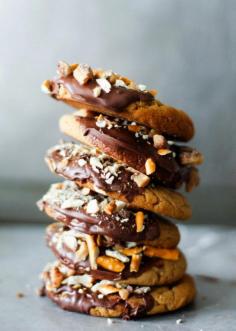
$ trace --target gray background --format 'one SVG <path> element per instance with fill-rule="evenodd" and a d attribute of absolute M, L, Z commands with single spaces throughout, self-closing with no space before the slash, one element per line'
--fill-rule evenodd
<path fill-rule="evenodd" d="M 50 174 L 43 161 L 45 150 L 57 142 L 61 136 L 58 130 L 58 117 L 70 109 L 62 104 L 57 103 L 40 92 L 40 85 L 43 80 L 54 75 L 57 61 L 63 59 L 69 62 L 82 62 L 120 72 L 151 88 L 157 88 L 162 101 L 186 110 L 193 118 L 196 125 L 197 133 L 191 145 L 200 149 L 205 154 L 205 164 L 201 167 L 202 185 L 190 197 L 194 210 L 193 222 L 210 222 L 233 223 L 235 218 L 235 196 L 236 176 L 235 166 L 236 138 L 235 110 L 236 98 L 236 0 L 201 0 L 197 1 L 181 0 L 123 0 L 77 1 L 0 0 L 0 89 L 1 93 L 0 142 L 0 220 L 41 221 L 44 217 L 34 208 L 34 203 L 47 188 L 48 184 L 56 179 Z"/>

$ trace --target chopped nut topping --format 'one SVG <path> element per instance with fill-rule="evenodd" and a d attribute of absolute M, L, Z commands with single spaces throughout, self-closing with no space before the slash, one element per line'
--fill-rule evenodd
<path fill-rule="evenodd" d="M 138 272 L 141 262 L 142 258 L 142 255 L 140 254 L 136 254 L 132 255 L 132 257 L 130 265 L 130 272 Z"/>
<path fill-rule="evenodd" d="M 120 200 L 115 200 L 116 206 L 116 210 L 117 212 L 124 208 L 126 205 L 126 203 Z"/>
<path fill-rule="evenodd" d="M 91 276 L 86 274 L 82 274 L 84 275 L 77 275 L 71 276 L 63 280 L 62 284 L 67 284 L 72 286 L 75 285 L 82 285 L 89 288 L 92 287 L 93 284 L 92 283 L 93 280 Z"/>
<path fill-rule="evenodd" d="M 79 64 L 77 68 L 73 71 L 73 75 L 76 80 L 77 80 L 80 85 L 82 85 L 86 84 L 89 80 L 93 78 L 93 73 L 91 69 L 88 65 L 84 64 Z"/>
<path fill-rule="evenodd" d="M 153 137 L 153 139 L 154 147 L 158 149 L 162 148 L 165 144 L 165 140 L 164 136 L 157 134 L 156 133 Z"/>
<path fill-rule="evenodd" d="M 43 92 L 47 94 L 51 94 L 52 90 L 52 85 L 50 80 L 44 80 L 41 86 L 42 93 Z"/>
<path fill-rule="evenodd" d="M 158 154 L 162 156 L 172 153 L 172 151 L 168 149 L 159 149 L 157 152 Z"/>
<path fill-rule="evenodd" d="M 120 290 L 114 285 L 116 284 L 112 281 L 107 280 L 103 280 L 94 284 L 92 288 L 91 287 L 92 292 L 99 292 L 104 295 L 108 295 L 109 294 L 118 292 Z"/>
<path fill-rule="evenodd" d="M 113 200 L 107 204 L 104 208 L 105 213 L 109 214 L 107 215 L 112 215 L 112 214 L 116 209 L 116 202 Z"/>
<path fill-rule="evenodd" d="M 99 256 L 96 261 L 98 265 L 105 269 L 111 271 L 116 272 L 118 273 L 123 271 L 125 267 L 125 264 L 119 260 L 115 258 L 107 256 Z"/>
<path fill-rule="evenodd" d="M 204 159 L 202 154 L 196 150 L 195 149 L 189 150 L 186 147 L 186 151 L 181 151 L 179 155 L 179 159 L 181 164 L 184 165 L 199 165 L 203 162 L 203 158 Z"/>
<path fill-rule="evenodd" d="M 98 203 L 96 199 L 93 199 L 89 201 L 87 205 L 86 211 L 88 212 L 86 213 L 93 214 L 97 214 L 95 213 L 99 212 L 99 207 Z"/>
<path fill-rule="evenodd" d="M 111 89 L 111 85 L 109 81 L 107 79 L 103 78 L 100 78 L 96 79 L 97 84 L 101 87 L 101 89 L 107 93 L 109 93 Z"/>
<path fill-rule="evenodd" d="M 120 289 L 119 292 L 119 294 L 122 300 L 127 300 L 129 296 L 129 291 L 126 289 Z"/>
<path fill-rule="evenodd" d="M 150 158 L 148 159 L 147 160 L 145 164 L 146 174 L 149 175 L 150 175 L 156 171 L 156 165 L 154 161 Z"/>
<path fill-rule="evenodd" d="M 147 293 L 147 292 L 151 291 L 151 287 L 147 286 L 141 286 L 143 287 L 139 287 L 134 290 L 134 293 L 139 294 Z"/>
<path fill-rule="evenodd" d="M 87 163 L 87 161 L 83 159 L 79 159 L 78 161 L 78 165 L 81 167 L 85 166 Z"/>
<path fill-rule="evenodd" d="M 137 212 L 136 215 L 135 219 L 136 225 L 136 232 L 142 232 L 144 229 L 144 213 L 141 211 Z"/>
<path fill-rule="evenodd" d="M 90 189 L 86 187 L 85 187 L 81 189 L 81 193 L 84 195 L 86 195 L 86 196 L 90 194 Z"/>
<path fill-rule="evenodd" d="M 96 126 L 100 128 L 105 128 L 107 126 L 107 122 L 105 117 L 104 116 L 100 114 L 97 118 L 96 122 Z"/>
<path fill-rule="evenodd" d="M 124 81 L 120 79 L 116 79 L 114 86 L 119 87 L 123 87 L 127 88 L 127 87 Z"/>
<path fill-rule="evenodd" d="M 148 89 L 147 88 L 146 85 L 142 84 L 139 84 L 138 87 L 140 91 L 144 91 Z"/>
<path fill-rule="evenodd" d="M 61 238 L 62 238 L 62 241 L 71 251 L 76 252 L 77 246 L 78 246 L 77 239 L 73 236 L 69 234 L 69 235 L 65 232 L 64 232 Z"/>
<path fill-rule="evenodd" d="M 63 61 L 59 61 L 57 67 L 57 74 L 61 77 L 65 77 L 69 76 L 72 72 L 72 69 L 70 65 Z"/>
<path fill-rule="evenodd" d="M 137 185 L 139 187 L 144 187 L 148 185 L 150 181 L 150 178 L 147 176 L 141 173 L 137 173 L 133 175 L 132 174 L 131 178 Z"/>
<path fill-rule="evenodd" d="M 93 93 L 94 97 L 99 97 L 99 96 L 101 93 L 101 88 L 102 87 L 98 86 L 93 89 Z"/>

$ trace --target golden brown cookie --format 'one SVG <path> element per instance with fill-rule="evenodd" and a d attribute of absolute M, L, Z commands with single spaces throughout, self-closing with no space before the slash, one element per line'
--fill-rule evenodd
<path fill-rule="evenodd" d="M 57 264 L 47 266 L 42 275 L 45 288 L 45 294 L 62 308 L 66 310 L 88 314 L 101 317 L 121 317 L 125 319 L 131 319 L 145 316 L 173 311 L 185 306 L 195 298 L 196 292 L 194 281 L 191 276 L 186 275 L 178 282 L 172 285 L 156 287 L 122 285 L 116 282 L 105 280 L 98 282 L 94 282 L 91 276 L 87 275 L 72 275 L 63 267 Z"/>
<path fill-rule="evenodd" d="M 155 100 L 153 91 L 148 91 L 144 85 L 138 85 L 129 79 L 121 76 L 111 71 L 93 70 L 89 67 L 85 65 L 69 65 L 61 61 L 58 66 L 58 71 L 59 77 L 52 80 L 44 81 L 42 87 L 43 91 L 77 109 L 84 108 L 109 115 L 141 123 L 151 128 L 156 129 L 159 133 L 178 140 L 187 141 L 193 137 L 194 133 L 194 126 L 190 117 L 182 111 L 167 105 L 162 104 L 159 100 Z"/>
<path fill-rule="evenodd" d="M 59 260 L 65 265 L 74 270 L 78 274 L 82 274 L 86 273 L 91 275 L 96 279 L 102 279 L 119 280 L 127 284 L 146 285 L 160 285 L 172 283 L 176 281 L 182 277 L 186 269 L 186 262 L 181 252 L 175 248 L 162 248 L 150 245 L 157 242 L 153 241 L 148 245 L 122 241 L 118 243 L 112 241 L 111 238 L 100 236 L 90 236 L 66 227 L 61 224 L 55 223 L 47 227 L 46 237 L 48 245 Z"/>

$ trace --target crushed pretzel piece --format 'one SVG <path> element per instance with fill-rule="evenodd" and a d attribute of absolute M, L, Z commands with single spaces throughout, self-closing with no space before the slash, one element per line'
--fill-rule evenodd
<path fill-rule="evenodd" d="M 127 248 L 117 247 L 117 250 L 123 254 L 127 256 L 132 256 L 132 255 L 141 253 L 143 250 L 143 246 L 139 247 L 135 246 L 137 247 Z"/>
<path fill-rule="evenodd" d="M 141 262 L 142 258 L 142 254 L 135 254 L 133 255 L 132 256 L 132 257 L 130 265 L 130 272 L 138 272 Z"/>
<path fill-rule="evenodd" d="M 145 246 L 144 249 L 144 255 L 148 256 L 149 257 L 159 257 L 163 259 L 169 260 L 173 260 L 175 261 L 179 259 L 180 253 L 178 249 L 166 249 L 158 248 L 151 246 Z"/>
<path fill-rule="evenodd" d="M 125 267 L 125 264 L 117 259 L 112 257 L 106 256 L 99 256 L 96 261 L 98 265 L 105 269 L 111 271 L 116 272 L 118 273 L 123 271 Z"/>
<path fill-rule="evenodd" d="M 97 269 L 97 265 L 96 260 L 99 254 L 99 249 L 96 244 L 94 237 L 91 235 L 86 235 L 86 241 L 88 249 L 89 254 L 89 258 L 91 269 L 93 270 Z"/>
<path fill-rule="evenodd" d="M 144 213 L 142 211 L 138 211 L 140 212 L 137 212 L 135 216 L 136 228 L 136 232 L 142 232 L 144 229 Z"/>

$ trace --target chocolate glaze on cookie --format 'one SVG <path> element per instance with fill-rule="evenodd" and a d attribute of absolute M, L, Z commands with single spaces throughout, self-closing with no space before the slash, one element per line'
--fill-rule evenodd
<path fill-rule="evenodd" d="M 150 212 L 145 212 L 147 218 L 145 221 L 145 229 L 141 232 L 137 232 L 134 213 L 127 209 L 124 209 L 119 212 L 119 217 L 123 217 L 120 222 L 117 219 L 117 212 L 110 215 L 100 212 L 98 215 L 94 216 L 87 214 L 83 209 L 77 210 L 73 208 L 67 209 L 63 209 L 56 206 L 51 206 L 46 202 L 39 202 L 41 210 L 44 210 L 57 221 L 62 222 L 78 231 L 88 234 L 95 235 L 101 235 L 108 236 L 118 243 L 120 240 L 132 242 L 138 242 L 152 240 L 158 238 L 160 231 L 158 221 L 159 216 L 155 215 Z"/>
<path fill-rule="evenodd" d="M 96 147 L 104 153 L 117 160 L 133 168 L 142 173 L 146 173 L 146 160 L 151 159 L 156 163 L 156 170 L 152 175 L 153 181 L 164 186 L 172 188 L 179 188 L 183 183 L 188 181 L 189 175 L 191 171 L 191 167 L 185 166 L 181 166 L 176 160 L 170 146 L 170 153 L 163 155 L 159 155 L 157 149 L 154 147 L 152 139 L 147 137 L 149 135 L 139 135 L 127 128 L 129 123 L 124 124 L 124 121 L 116 119 L 115 120 L 115 125 L 111 127 L 98 127 L 96 118 L 91 112 L 88 116 L 83 117 L 76 114 L 67 119 L 78 124 L 79 135 L 78 138 L 76 132 L 67 131 L 66 126 L 63 129 L 63 119 L 61 123 L 63 132 L 75 138 L 79 139 L 82 143 L 87 144 L 93 147 Z M 114 118 L 106 116 L 106 118 L 112 122 Z"/>
<path fill-rule="evenodd" d="M 85 103 L 89 105 L 94 105 L 109 108 L 118 112 L 121 112 L 123 107 L 124 108 L 135 102 L 139 102 L 141 101 L 146 102 L 150 102 L 154 100 L 154 98 L 152 94 L 148 92 L 143 92 L 139 90 L 129 89 L 122 87 L 117 87 L 113 86 L 110 92 L 106 94 L 103 90 L 99 96 L 99 98 L 95 97 L 93 93 L 93 89 L 98 86 L 95 79 L 90 80 L 90 81 L 83 85 L 80 85 L 72 75 L 66 77 L 56 78 L 52 81 L 53 87 L 52 92 L 52 96 L 57 95 L 58 90 L 60 85 L 66 88 L 70 94 L 73 100 Z"/>
<path fill-rule="evenodd" d="M 98 307 L 102 307 L 108 309 L 114 309 L 116 305 L 120 303 L 125 304 L 125 309 L 121 317 L 126 320 L 138 318 L 146 315 L 147 312 L 152 309 L 154 304 L 154 300 L 152 296 L 148 293 L 140 294 L 135 294 L 131 296 L 137 298 L 142 299 L 142 302 L 133 306 L 130 305 L 128 301 L 122 300 L 120 296 L 116 294 L 109 295 L 99 299 L 97 293 L 93 293 L 92 291 L 88 290 L 84 293 L 78 293 L 78 291 L 73 289 L 69 286 L 63 286 L 52 292 L 46 289 L 45 288 L 46 295 L 63 309 L 66 310 L 88 314 L 90 314 L 91 308 Z M 61 294 L 65 293 L 65 295 Z"/>

